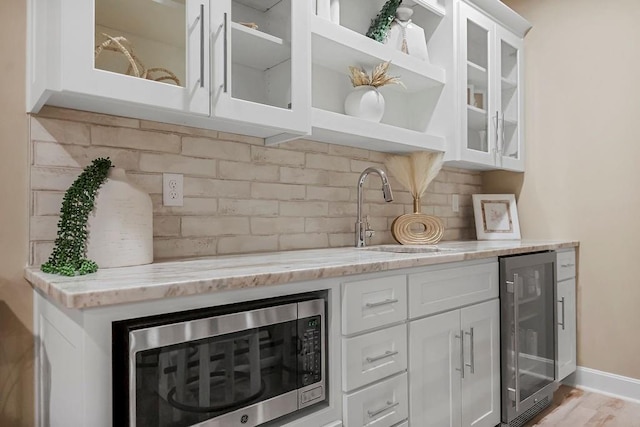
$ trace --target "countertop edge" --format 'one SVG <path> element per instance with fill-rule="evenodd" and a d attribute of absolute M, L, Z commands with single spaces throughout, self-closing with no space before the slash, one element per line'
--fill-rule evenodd
<path fill-rule="evenodd" d="M 579 241 L 559 241 L 539 244 L 534 242 L 521 246 L 510 248 L 490 248 L 479 250 L 444 253 L 433 256 L 424 256 L 424 254 L 403 254 L 400 258 L 389 255 L 389 259 L 347 265 L 343 264 L 302 268 L 284 268 L 280 271 L 264 273 L 238 273 L 216 278 L 203 278 L 195 280 L 171 281 L 133 288 L 90 289 L 75 292 L 66 290 L 64 284 L 74 279 L 42 273 L 39 268 L 31 267 L 25 269 L 24 278 L 36 289 L 40 290 L 50 300 L 70 309 L 83 309 L 101 307 L 119 304 L 132 303 L 164 298 L 194 295 L 229 290 L 249 289 L 261 286 L 270 286 L 296 282 L 338 277 L 416 267 L 420 267 L 441 264 L 548 250 L 557 250 L 579 247 Z M 266 254 L 253 254 L 258 257 Z M 211 257 L 212 262 L 218 258 Z"/>

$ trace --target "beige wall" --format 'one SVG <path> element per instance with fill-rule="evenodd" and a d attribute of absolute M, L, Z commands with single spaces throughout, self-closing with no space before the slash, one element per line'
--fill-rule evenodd
<path fill-rule="evenodd" d="M 0 232 L 0 426 L 33 426 L 33 354 L 31 289 L 22 278 L 22 272 L 27 260 L 28 148 L 27 117 L 25 113 L 25 17 L 26 3 L 22 0 L 2 0 L 0 4 L 0 37 L 3 41 L 0 58 L 0 163 Z"/>
<path fill-rule="evenodd" d="M 640 340 L 637 335 L 640 328 L 640 281 L 637 268 L 640 251 L 640 166 L 640 137 L 638 131 L 640 112 L 640 2 L 636 0 L 510 0 L 504 2 L 532 22 L 534 27 L 525 40 L 526 54 L 526 172 L 524 176 L 505 173 L 489 173 L 484 176 L 486 192 L 519 192 L 518 207 L 523 236 L 529 238 L 567 238 L 580 240 L 578 304 L 578 365 L 640 379 Z"/>

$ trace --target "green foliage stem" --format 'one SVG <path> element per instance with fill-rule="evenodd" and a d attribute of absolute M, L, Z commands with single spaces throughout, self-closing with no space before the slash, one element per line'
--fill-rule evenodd
<path fill-rule="evenodd" d="M 374 20 L 372 20 L 371 24 L 366 34 L 366 36 L 379 42 L 384 43 L 397 9 L 403 0 L 388 0 L 383 7 Z"/>
<path fill-rule="evenodd" d="M 95 262 L 86 258 L 87 225 L 88 217 L 94 207 L 96 193 L 107 177 L 109 170 L 113 165 L 109 157 L 95 159 L 91 165 L 87 166 L 66 192 L 63 199 L 57 237 L 53 251 L 49 259 L 41 268 L 43 272 L 71 276 L 88 274 L 97 271 L 98 267 Z"/>

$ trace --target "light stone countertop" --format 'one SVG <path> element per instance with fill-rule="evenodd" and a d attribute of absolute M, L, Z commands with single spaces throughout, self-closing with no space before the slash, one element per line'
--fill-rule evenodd
<path fill-rule="evenodd" d="M 375 250 L 376 246 L 365 248 L 332 248 L 196 258 L 155 263 L 141 266 L 101 269 L 95 273 L 83 276 L 67 277 L 44 273 L 38 268 L 26 268 L 25 277 L 33 287 L 42 291 L 49 299 L 69 308 L 86 308 L 157 299 L 263 286 L 405 268 L 539 251 L 576 247 L 580 244 L 575 241 L 523 241 L 489 241 L 443 242 L 436 246 L 442 251 L 426 253 L 398 253 Z M 400 247 L 400 245 L 382 245 L 386 247 Z"/>

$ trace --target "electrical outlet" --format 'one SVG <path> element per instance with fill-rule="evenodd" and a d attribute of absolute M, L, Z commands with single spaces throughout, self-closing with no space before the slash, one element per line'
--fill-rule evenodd
<path fill-rule="evenodd" d="M 454 213 L 459 212 L 459 195 L 457 194 L 453 194 L 452 197 L 452 210 Z"/>
<path fill-rule="evenodd" d="M 175 174 L 163 173 L 163 206 L 183 206 L 183 174 Z"/>

